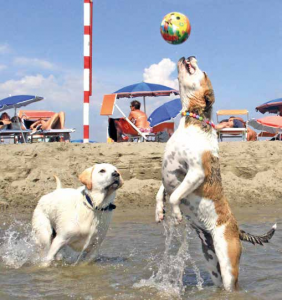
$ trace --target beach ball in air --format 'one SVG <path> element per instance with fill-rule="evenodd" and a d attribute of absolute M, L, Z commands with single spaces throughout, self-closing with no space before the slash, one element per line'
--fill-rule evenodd
<path fill-rule="evenodd" d="M 171 44 L 176 44 L 174 45 L 180 44 L 186 41 L 188 38 L 190 34 L 191 28 L 189 20 L 185 15 L 177 12 L 173 12 L 168 14 L 162 19 L 160 30 L 162 36 L 165 41 Z"/>

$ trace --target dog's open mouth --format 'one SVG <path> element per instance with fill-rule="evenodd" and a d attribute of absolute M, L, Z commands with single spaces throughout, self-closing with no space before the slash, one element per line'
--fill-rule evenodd
<path fill-rule="evenodd" d="M 120 182 L 121 181 L 117 180 L 113 182 L 112 186 L 115 190 L 116 189 L 120 186 Z"/>
<path fill-rule="evenodd" d="M 193 75 L 195 73 L 196 69 L 191 63 L 190 61 L 186 60 L 185 59 L 185 63 L 184 61 L 186 68 L 187 72 L 191 75 Z"/>
<path fill-rule="evenodd" d="M 114 181 L 109 185 L 105 188 L 106 190 L 111 189 L 118 189 L 120 186 L 120 179 L 119 181 L 118 179 Z"/>

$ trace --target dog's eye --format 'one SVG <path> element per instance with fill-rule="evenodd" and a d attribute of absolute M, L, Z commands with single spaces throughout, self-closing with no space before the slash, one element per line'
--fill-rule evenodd
<path fill-rule="evenodd" d="M 104 169 L 102 169 L 98 172 L 101 173 L 105 173 L 107 171 Z"/>

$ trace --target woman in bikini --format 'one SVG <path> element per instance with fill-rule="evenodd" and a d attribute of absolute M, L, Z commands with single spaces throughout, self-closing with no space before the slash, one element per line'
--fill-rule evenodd
<path fill-rule="evenodd" d="M 55 129 L 62 129 L 64 128 L 65 118 L 65 113 L 63 112 L 58 112 L 60 113 L 56 113 L 48 120 L 46 120 L 40 119 L 32 124 L 30 127 L 31 130 L 35 131 L 40 129 L 44 130 Z"/>

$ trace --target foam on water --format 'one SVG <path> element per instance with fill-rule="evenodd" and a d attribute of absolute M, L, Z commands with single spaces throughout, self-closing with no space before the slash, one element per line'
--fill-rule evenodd
<path fill-rule="evenodd" d="M 196 286 L 198 290 L 203 290 L 203 280 L 200 274 L 200 272 L 189 252 L 189 236 L 191 233 L 190 225 L 184 224 L 177 226 L 174 225 L 173 219 L 167 218 L 165 222 L 163 222 L 165 239 L 165 250 L 162 257 L 154 259 L 151 268 L 157 267 L 157 271 L 153 273 L 149 279 L 143 279 L 138 283 L 134 284 L 134 288 L 153 287 L 157 289 L 162 293 L 168 294 L 175 297 L 179 297 L 185 293 L 185 287 L 183 281 L 183 276 L 185 272 L 185 268 L 190 265 L 192 268 L 196 276 L 197 282 Z"/>
<path fill-rule="evenodd" d="M 31 232 L 31 224 L 24 223 L 19 221 L 15 220 L 8 228 L 0 237 L 0 260 L 8 267 L 17 269 L 21 267 L 26 264 L 36 264 L 39 260 L 39 256 L 36 249 L 35 241 Z"/>

